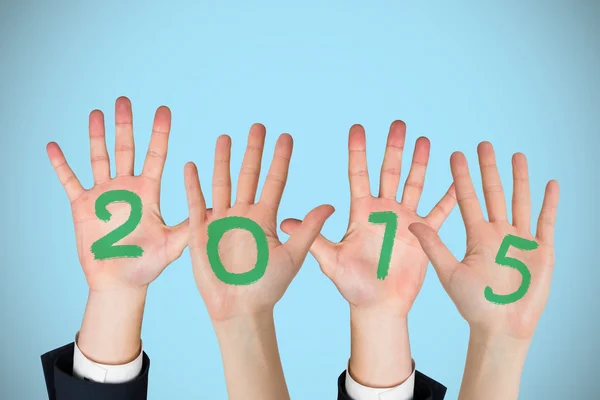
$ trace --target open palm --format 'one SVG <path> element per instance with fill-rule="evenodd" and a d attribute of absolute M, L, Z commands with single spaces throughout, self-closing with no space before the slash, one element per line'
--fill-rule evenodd
<path fill-rule="evenodd" d="M 168 264 L 180 256 L 187 243 L 188 227 L 187 220 L 175 227 L 166 226 L 160 214 L 160 182 L 166 158 L 171 116 L 168 107 L 160 107 L 156 112 L 151 139 L 142 174 L 134 177 L 134 146 L 131 103 L 126 97 L 118 98 L 115 105 L 116 137 L 115 146 L 116 176 L 111 178 L 110 165 L 105 139 L 104 117 L 101 111 L 95 110 L 90 114 L 89 127 L 91 160 L 95 186 L 88 190 L 84 189 L 67 163 L 59 145 L 51 142 L 47 147 L 49 158 L 70 199 L 75 228 L 78 255 L 90 288 L 96 290 L 120 287 L 145 287 L 156 278 Z M 143 251 L 140 257 L 98 259 L 91 250 L 92 244 L 124 224 L 131 214 L 132 206 L 122 201 L 108 204 L 105 209 L 110 213 L 110 220 L 105 222 L 96 215 L 96 201 L 104 193 L 117 190 L 124 190 L 135 193 L 142 201 L 142 215 L 139 223 L 132 232 L 113 245 L 133 245 L 141 247 Z"/>
<path fill-rule="evenodd" d="M 423 188 L 429 155 L 430 144 L 427 138 L 419 138 L 416 143 L 411 167 L 405 186 L 401 202 L 396 201 L 406 129 L 404 122 L 396 121 L 391 126 L 381 172 L 379 197 L 371 196 L 366 157 L 366 143 L 364 129 L 358 125 L 352 126 L 349 136 L 349 172 L 351 199 L 349 224 L 346 234 L 339 244 L 334 244 L 320 235 L 310 249 L 320 265 L 322 270 L 333 282 L 347 301 L 354 307 L 383 307 L 400 316 L 407 315 L 422 285 L 425 276 L 428 260 L 416 238 L 408 230 L 409 224 L 417 222 L 426 223 L 437 231 L 452 209 L 455 203 L 452 186 L 428 216 L 422 218 L 416 212 Z M 384 224 L 375 224 L 368 221 L 372 212 L 394 212 L 397 217 L 397 224 L 387 276 L 383 279 L 378 279 L 377 274 L 385 228 Z M 281 228 L 287 232 L 294 232 L 301 221 L 295 220 L 285 220 Z"/>
<path fill-rule="evenodd" d="M 273 159 L 259 201 L 255 202 L 265 138 L 265 127 L 256 123 L 250 130 L 247 148 L 240 172 L 235 205 L 231 206 L 230 156 L 231 139 L 224 135 L 217 140 L 213 181 L 213 208 L 208 212 L 199 181 L 197 169 L 193 163 L 186 165 L 185 178 L 190 216 L 190 235 L 189 244 L 196 282 L 212 320 L 226 320 L 239 315 L 244 315 L 270 310 L 282 296 L 301 266 L 312 243 L 326 220 L 333 213 L 333 206 L 318 206 L 307 215 L 305 224 L 283 245 L 277 237 L 277 212 L 286 183 L 293 144 L 291 136 L 282 134 L 277 142 Z M 266 234 L 269 251 L 269 257 L 265 273 L 259 280 L 247 285 L 233 285 L 221 281 L 212 270 L 207 253 L 208 227 L 213 221 L 232 216 L 248 218 L 258 224 Z M 235 228 L 223 236 L 219 243 L 218 250 L 221 261 L 229 273 L 240 274 L 254 268 L 257 257 L 257 245 L 250 232 Z"/>
<path fill-rule="evenodd" d="M 410 228 L 418 238 L 431 260 L 444 287 L 462 315 L 472 327 L 490 334 L 502 334 L 519 339 L 531 338 L 548 298 L 554 261 L 553 234 L 559 195 L 559 188 L 556 181 L 551 181 L 547 186 L 541 213 L 539 217 L 536 238 L 530 234 L 531 209 L 527 162 L 525 156 L 519 153 L 513 157 L 513 176 L 514 180 L 512 225 L 507 219 L 506 205 L 492 144 L 483 141 L 478 148 L 483 187 L 489 220 L 485 222 L 470 176 L 466 159 L 462 153 L 452 154 L 451 165 L 458 201 L 467 232 L 467 250 L 464 259 L 460 263 L 443 244 L 435 232 L 426 226 L 417 224 Z M 516 301 L 506 304 L 489 301 L 484 295 L 485 287 L 490 287 L 493 293 L 504 296 L 515 292 L 521 286 L 523 278 L 517 270 L 496 264 L 496 256 L 503 240 L 508 234 L 536 242 L 538 246 L 535 250 L 520 250 L 510 246 L 507 256 L 519 260 L 526 265 L 531 274 L 531 284 L 524 296 Z"/>

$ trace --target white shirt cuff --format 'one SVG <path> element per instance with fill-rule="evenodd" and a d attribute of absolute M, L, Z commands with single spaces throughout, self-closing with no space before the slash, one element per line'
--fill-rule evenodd
<path fill-rule="evenodd" d="M 97 363 L 90 360 L 82 353 L 77 344 L 77 337 L 74 346 L 73 369 L 73 376 L 82 379 L 87 379 L 95 382 L 104 383 L 110 383 L 114 384 L 127 382 L 133 380 L 140 374 L 143 364 L 143 346 L 137 358 L 129 363 L 121 365 L 106 365 Z"/>
<path fill-rule="evenodd" d="M 346 371 L 346 376 L 345 385 L 347 393 L 352 400 L 413 400 L 415 381 L 415 365 L 413 360 L 413 372 L 405 382 L 395 387 L 389 388 L 372 388 L 364 386 L 356 382 L 351 376 L 348 369 Z"/>

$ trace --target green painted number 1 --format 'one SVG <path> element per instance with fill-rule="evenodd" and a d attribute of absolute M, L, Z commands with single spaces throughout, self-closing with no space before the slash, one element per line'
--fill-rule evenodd
<path fill-rule="evenodd" d="M 484 291 L 484 295 L 487 300 L 493 303 L 500 304 L 509 304 L 520 300 L 527 292 L 531 282 L 531 273 L 525 264 L 519 260 L 511 257 L 506 256 L 511 245 L 519 250 L 530 251 L 535 249 L 539 246 L 537 242 L 512 235 L 508 235 L 504 237 L 496 257 L 495 262 L 500 265 L 516 269 L 522 276 L 522 282 L 519 288 L 513 293 L 505 295 L 501 295 L 495 294 L 490 286 L 487 286 Z"/>
<path fill-rule="evenodd" d="M 142 217 L 142 201 L 138 195 L 130 191 L 124 190 L 112 190 L 104 193 L 98 197 L 95 203 L 95 212 L 97 217 L 104 222 L 110 221 L 112 215 L 106 208 L 108 204 L 115 202 L 126 202 L 130 204 L 131 208 L 130 215 L 126 222 L 92 244 L 91 250 L 96 260 L 100 260 L 116 258 L 134 258 L 139 257 L 143 254 L 143 249 L 136 245 L 113 245 L 135 230 Z"/>
<path fill-rule="evenodd" d="M 393 246 L 397 228 L 397 215 L 391 211 L 385 211 L 383 212 L 374 212 L 369 215 L 368 221 L 375 224 L 385 224 L 385 229 L 381 251 L 377 271 L 377 279 L 384 280 L 388 274 L 391 258 Z"/>

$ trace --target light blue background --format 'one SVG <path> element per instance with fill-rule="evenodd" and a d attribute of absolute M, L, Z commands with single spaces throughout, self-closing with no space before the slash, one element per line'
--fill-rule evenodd
<path fill-rule="evenodd" d="M 338 209 L 323 231 L 337 241 L 346 230 L 349 199 L 347 177 L 347 130 L 355 122 L 366 127 L 373 192 L 377 192 L 377 179 L 389 123 L 396 118 L 408 122 L 408 150 L 420 134 L 432 139 L 431 161 L 420 211 L 426 213 L 450 184 L 449 157 L 454 150 L 465 151 L 477 183 L 476 145 L 484 139 L 494 143 L 507 193 L 511 193 L 510 155 L 520 150 L 529 158 L 535 213 L 539 211 L 545 182 L 555 177 L 562 185 L 556 240 L 557 256 L 552 293 L 528 357 L 521 390 L 521 399 L 573 399 L 597 390 L 598 326 L 597 202 L 600 92 L 600 3 L 595 1 L 525 2 L 282 1 L 110 2 L 1 1 L 0 5 L 0 147 L 2 237 L 0 398 L 5 399 L 42 399 L 46 394 L 38 355 L 72 340 L 80 325 L 88 290 L 77 259 L 69 204 L 45 155 L 45 143 L 59 141 L 73 169 L 87 187 L 92 183 L 88 158 L 87 115 L 93 108 L 104 109 L 111 148 L 114 100 L 124 94 L 133 101 L 138 154 L 136 165 L 139 173 L 155 109 L 164 103 L 173 110 L 173 127 L 162 193 L 163 215 L 173 225 L 187 216 L 182 172 L 185 161 L 196 161 L 203 181 L 210 180 L 215 138 L 223 132 L 233 136 L 233 172 L 238 172 L 249 126 L 258 120 L 268 127 L 265 162 L 269 161 L 277 134 L 289 131 L 295 138 L 294 156 L 279 218 L 301 217 L 316 204 L 331 203 Z M 206 311 L 193 282 L 188 251 L 151 286 L 144 322 L 143 342 L 152 359 L 149 399 L 227 398 L 219 351 Z M 310 256 L 276 309 L 279 344 L 292 399 L 335 399 L 337 378 L 349 356 L 348 306 Z M 458 396 L 469 331 L 431 269 L 410 316 L 411 343 L 418 368 L 449 387 L 448 400 Z M 458 256 L 464 253 L 464 228 L 456 209 L 440 234 Z"/>

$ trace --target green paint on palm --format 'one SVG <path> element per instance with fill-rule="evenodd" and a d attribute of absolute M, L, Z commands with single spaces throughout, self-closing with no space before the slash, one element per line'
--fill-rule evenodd
<path fill-rule="evenodd" d="M 504 237 L 496 257 L 495 262 L 500 265 L 516 269 L 522 276 L 522 282 L 520 286 L 515 292 L 505 295 L 496 294 L 490 286 L 487 286 L 484 291 L 484 295 L 487 300 L 493 303 L 503 305 L 513 303 L 521 299 L 528 291 L 531 281 L 531 274 L 527 266 L 519 260 L 511 257 L 506 256 L 511 246 L 521 250 L 528 251 L 534 250 L 539 247 L 537 242 L 512 235 L 508 235 Z"/>
<path fill-rule="evenodd" d="M 375 224 L 385 224 L 385 229 L 377 271 L 377 279 L 384 280 L 388 274 L 397 227 L 397 214 L 391 211 L 385 211 L 381 212 L 374 212 L 369 215 L 368 221 Z"/>
<path fill-rule="evenodd" d="M 106 208 L 108 204 L 115 202 L 127 202 L 131 207 L 129 218 L 121 225 L 109 233 L 92 244 L 91 250 L 96 260 L 100 260 L 118 258 L 133 258 L 140 257 L 143 253 L 143 249 L 136 245 L 113 245 L 124 238 L 129 234 L 133 232 L 140 222 L 142 217 L 142 200 L 138 195 L 130 191 L 124 190 L 112 190 L 104 193 L 99 196 L 95 203 L 95 212 L 97 217 L 104 222 L 110 221 L 112 215 Z"/>
<path fill-rule="evenodd" d="M 210 265 L 218 279 L 225 283 L 232 285 L 248 285 L 259 280 L 265 273 L 269 257 L 269 251 L 268 244 L 265 232 L 257 223 L 250 219 L 243 217 L 232 216 L 219 219 L 212 222 L 208 227 L 208 232 L 207 253 Z M 257 250 L 257 260 L 253 269 L 243 273 L 232 273 L 227 271 L 221 261 L 218 249 L 219 243 L 223 236 L 226 232 L 234 229 L 241 229 L 246 230 L 251 233 L 256 242 Z"/>

